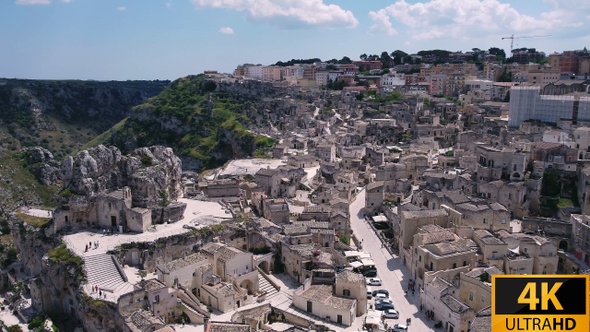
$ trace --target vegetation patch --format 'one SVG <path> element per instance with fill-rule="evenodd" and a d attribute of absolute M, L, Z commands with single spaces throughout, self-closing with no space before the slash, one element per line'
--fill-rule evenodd
<path fill-rule="evenodd" d="M 51 219 L 51 218 L 38 217 L 29 215 L 21 212 L 17 212 L 16 215 L 17 218 L 25 223 L 37 228 L 41 228 L 45 226 Z"/>
<path fill-rule="evenodd" d="M 80 279 L 80 280 L 84 280 L 86 276 L 85 277 L 85 272 L 83 268 L 84 262 L 82 258 L 74 254 L 67 248 L 65 243 L 54 248 L 48 252 L 48 257 L 55 262 L 73 266 L 76 268 L 76 272 Z"/>

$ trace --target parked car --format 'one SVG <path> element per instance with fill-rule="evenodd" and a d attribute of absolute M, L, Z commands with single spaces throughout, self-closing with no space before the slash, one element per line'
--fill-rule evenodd
<path fill-rule="evenodd" d="M 395 324 L 391 327 L 390 327 L 389 331 L 398 332 L 403 332 L 408 331 L 408 327 L 407 325 L 399 324 Z"/>
<path fill-rule="evenodd" d="M 392 305 L 393 307 L 394 305 L 391 299 L 389 298 L 376 298 L 375 300 L 375 304 L 383 304 L 387 303 Z"/>
<path fill-rule="evenodd" d="M 382 284 L 382 282 L 380 278 L 379 278 L 373 277 L 375 278 L 367 278 L 366 284 L 368 285 L 375 286 L 381 286 Z"/>
<path fill-rule="evenodd" d="M 394 306 L 392 304 L 388 303 L 377 303 L 375 306 L 375 310 L 382 311 L 387 310 L 389 309 L 394 310 Z"/>
<path fill-rule="evenodd" d="M 382 312 L 381 316 L 387 319 L 398 319 L 399 317 L 399 312 L 393 309 L 388 309 L 383 311 Z"/>
<path fill-rule="evenodd" d="M 367 289 L 367 299 L 372 299 L 373 295 L 373 291 L 371 287 L 368 286 Z"/>
<path fill-rule="evenodd" d="M 381 293 L 386 295 L 386 297 L 389 297 L 389 292 L 387 290 L 383 289 L 378 289 L 380 290 L 374 290 L 373 293 L 373 297 L 377 296 L 376 295 L 376 294 Z"/>
<path fill-rule="evenodd" d="M 363 276 L 368 277 L 366 278 L 372 277 L 376 277 L 377 275 L 377 270 L 375 269 L 369 269 L 362 272 Z"/>
<path fill-rule="evenodd" d="M 390 298 L 387 296 L 389 295 L 387 295 L 383 293 L 376 293 L 374 297 L 375 298 L 375 302 L 379 302 L 381 300 Z"/>

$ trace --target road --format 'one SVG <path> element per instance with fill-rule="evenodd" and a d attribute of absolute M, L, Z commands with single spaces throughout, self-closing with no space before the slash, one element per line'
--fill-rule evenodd
<path fill-rule="evenodd" d="M 379 289 L 385 289 L 389 291 L 390 297 L 393 301 L 395 308 L 400 314 L 399 320 L 387 320 L 388 327 L 398 322 L 404 324 L 407 318 L 411 318 L 411 324 L 408 331 L 433 331 L 434 322 L 426 320 L 424 315 L 419 311 L 420 303 L 420 299 L 418 289 L 414 295 L 409 291 L 407 296 L 403 294 L 411 277 L 410 273 L 406 267 L 402 265 L 401 259 L 395 255 L 392 256 L 387 249 L 383 247 L 380 240 L 364 218 L 365 190 L 362 190 L 350 205 L 350 215 L 351 227 L 357 239 L 362 240 L 363 251 L 370 253 L 378 271 L 378 276 L 383 282 L 382 286 L 371 286 L 374 290 Z M 369 300 L 369 304 L 373 304 L 373 300 Z"/>

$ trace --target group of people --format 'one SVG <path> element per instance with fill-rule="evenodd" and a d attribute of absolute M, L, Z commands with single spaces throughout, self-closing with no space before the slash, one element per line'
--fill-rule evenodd
<path fill-rule="evenodd" d="M 94 285 L 96 286 L 92 286 L 92 292 L 94 293 L 98 293 L 99 297 L 99 298 L 103 298 L 106 299 L 106 292 L 103 293 L 103 292 L 99 287 L 98 285 Z"/>
<path fill-rule="evenodd" d="M 94 246 L 94 249 L 97 249 L 99 246 L 99 241 L 95 241 L 94 244 L 92 241 L 87 244 L 86 244 L 85 248 L 85 252 L 86 252 Z"/>

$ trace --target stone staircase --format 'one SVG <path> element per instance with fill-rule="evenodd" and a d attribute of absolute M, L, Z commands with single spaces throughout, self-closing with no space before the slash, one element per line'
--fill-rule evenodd
<path fill-rule="evenodd" d="M 124 292 L 133 290 L 132 285 L 124 280 L 116 266 L 112 256 L 107 254 L 97 254 L 99 255 L 86 256 L 84 257 L 86 274 L 87 275 L 88 285 L 93 286 L 98 285 L 101 290 L 112 292 Z"/>
<path fill-rule="evenodd" d="M 266 299 L 272 298 L 278 294 L 278 290 L 263 277 L 259 271 L 258 275 L 259 285 L 259 292 L 263 293 L 266 292 Z"/>

